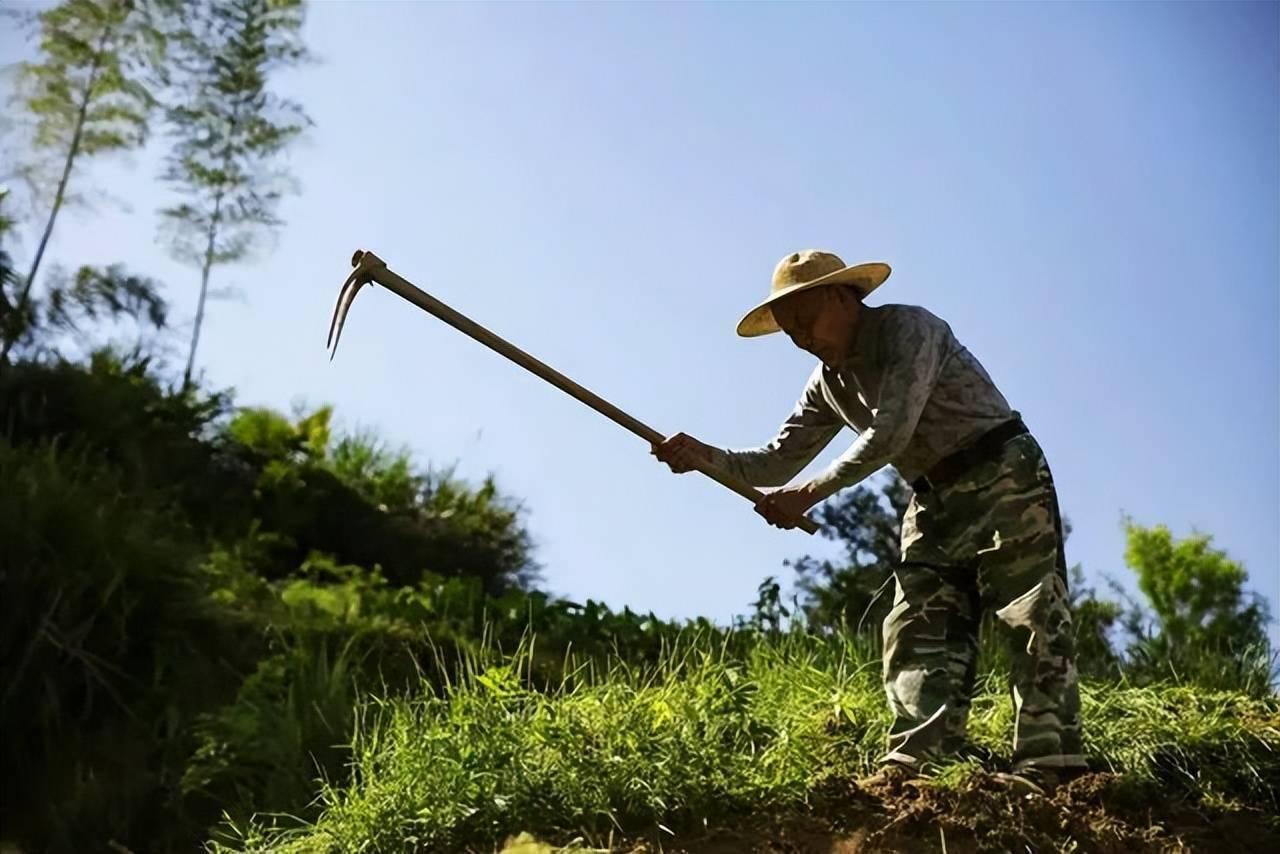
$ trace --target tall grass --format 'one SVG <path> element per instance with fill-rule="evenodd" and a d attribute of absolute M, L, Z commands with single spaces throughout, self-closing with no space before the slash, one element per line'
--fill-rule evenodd
<path fill-rule="evenodd" d="M 171 817 L 167 826 L 179 825 L 183 811 L 173 800 L 165 770 L 179 764 L 189 748 L 180 724 L 201 706 L 221 702 L 215 679 L 221 655 L 234 649 L 238 641 L 209 620 L 202 609 L 196 573 L 197 550 L 171 509 L 158 499 L 142 500 L 124 491 L 118 473 L 81 448 L 14 448 L 0 437 L 0 572 L 5 596 L 0 601 L 0 651 L 4 652 L 5 676 L 0 705 L 6 783 L 0 803 L 0 823 L 7 838 L 37 838 L 52 850 L 76 850 L 87 837 L 129 839 L 139 825 L 163 811 Z M 159 848 L 171 842 L 158 831 L 152 837 Z"/>
<path fill-rule="evenodd" d="M 741 655 L 724 638 L 695 632 L 666 648 L 656 666 L 636 669 L 618 660 L 600 670 L 569 667 L 561 688 L 548 692 L 526 690 L 521 671 L 531 659 L 531 643 L 500 663 L 464 668 L 458 681 L 411 698 L 370 698 L 362 704 L 353 742 L 352 777 L 321 784 L 322 813 L 316 824 L 288 832 L 265 833 L 262 824 L 241 829 L 237 846 L 248 850 L 345 851 L 432 851 L 494 842 L 525 829 L 552 838 L 646 832 L 654 827 L 689 828 L 745 811 L 801 805 L 822 780 L 859 774 L 874 766 L 889 721 L 876 659 L 851 637 L 819 638 L 793 631 L 749 646 Z M 1280 704 L 1228 692 L 1213 694 L 1181 686 L 1138 687 L 1087 684 L 1083 695 L 1087 747 L 1098 764 L 1161 787 L 1170 796 L 1191 792 L 1275 805 L 1280 785 Z M 974 706 L 972 737 L 979 746 L 1005 753 L 1011 725 L 1009 699 L 996 679 L 988 679 Z"/>

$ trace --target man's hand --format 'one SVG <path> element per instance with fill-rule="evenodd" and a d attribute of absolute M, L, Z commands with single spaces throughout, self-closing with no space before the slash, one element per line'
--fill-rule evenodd
<path fill-rule="evenodd" d="M 660 461 L 664 462 L 676 473 L 683 473 L 697 469 L 700 464 L 708 462 L 711 456 L 710 447 L 684 433 L 678 433 L 659 444 L 652 445 L 652 452 Z"/>
<path fill-rule="evenodd" d="M 821 496 L 807 484 L 782 488 L 766 493 L 764 497 L 756 506 L 756 512 L 763 516 L 771 525 L 784 529 L 791 529 L 797 527 L 805 513 L 821 500 Z"/>

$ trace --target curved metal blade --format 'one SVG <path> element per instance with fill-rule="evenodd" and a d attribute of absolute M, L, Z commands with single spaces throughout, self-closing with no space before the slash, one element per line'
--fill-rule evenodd
<path fill-rule="evenodd" d="M 356 296 L 363 286 L 372 282 L 370 271 L 374 268 L 384 264 L 371 253 L 367 253 L 362 250 L 357 250 L 352 259 L 352 263 L 355 268 L 345 281 L 339 293 L 332 316 L 325 348 L 330 351 L 330 361 L 335 355 L 347 315 Z"/>
<path fill-rule="evenodd" d="M 366 283 L 362 276 L 363 270 L 356 269 L 347 279 L 340 290 L 331 320 L 326 345 L 326 349 L 330 350 L 330 360 L 334 357 L 344 324 L 351 305 L 360 288 Z"/>

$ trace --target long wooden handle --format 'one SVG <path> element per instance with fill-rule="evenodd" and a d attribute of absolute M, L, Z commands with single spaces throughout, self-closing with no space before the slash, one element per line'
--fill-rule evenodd
<path fill-rule="evenodd" d="M 523 367 L 652 444 L 662 444 L 665 436 L 544 363 L 431 296 L 389 269 L 381 259 L 369 252 L 359 253 L 352 259 L 356 266 L 366 266 L 370 279 Z M 756 504 L 764 497 L 764 493 L 709 464 L 698 466 L 698 471 Z M 802 516 L 797 526 L 811 535 L 817 533 L 819 525 L 806 516 Z"/>

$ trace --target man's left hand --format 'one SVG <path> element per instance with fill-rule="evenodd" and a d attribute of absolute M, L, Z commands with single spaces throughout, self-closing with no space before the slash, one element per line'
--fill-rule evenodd
<path fill-rule="evenodd" d="M 806 483 L 800 486 L 782 488 L 766 493 L 764 497 L 755 507 L 756 511 L 773 526 L 784 529 L 796 528 L 809 509 L 820 501 L 820 496 Z"/>

